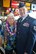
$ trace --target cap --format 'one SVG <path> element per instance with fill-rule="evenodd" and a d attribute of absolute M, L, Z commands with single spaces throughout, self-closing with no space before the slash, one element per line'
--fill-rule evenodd
<path fill-rule="evenodd" d="M 20 2 L 18 7 L 21 8 L 25 6 L 23 2 Z"/>

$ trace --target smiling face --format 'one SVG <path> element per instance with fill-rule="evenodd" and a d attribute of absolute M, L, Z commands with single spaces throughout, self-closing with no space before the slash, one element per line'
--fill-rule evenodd
<path fill-rule="evenodd" d="M 14 18 L 12 17 L 8 17 L 8 19 L 7 20 L 10 25 L 13 25 L 14 22 Z"/>

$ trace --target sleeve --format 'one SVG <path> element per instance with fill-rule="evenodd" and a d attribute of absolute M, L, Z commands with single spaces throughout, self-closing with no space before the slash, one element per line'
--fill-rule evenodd
<path fill-rule="evenodd" d="M 28 39 L 26 47 L 26 52 L 29 54 L 32 52 L 35 42 L 36 38 L 36 21 L 34 21 L 32 25 L 31 24 L 30 29 Z"/>

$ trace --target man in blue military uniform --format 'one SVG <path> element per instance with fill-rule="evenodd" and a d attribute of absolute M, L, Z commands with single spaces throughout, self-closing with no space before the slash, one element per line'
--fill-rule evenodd
<path fill-rule="evenodd" d="M 16 39 L 16 50 L 17 50 L 16 54 L 31 54 L 35 41 L 36 31 L 36 20 L 31 17 L 27 14 L 26 13 L 26 9 L 25 5 L 21 2 L 20 4 L 19 2 L 19 9 L 21 17 L 18 19 L 17 24 L 17 29 L 16 36 L 17 34 Z"/>

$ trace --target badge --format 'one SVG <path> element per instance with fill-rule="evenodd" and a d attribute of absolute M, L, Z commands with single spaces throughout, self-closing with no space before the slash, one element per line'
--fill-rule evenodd
<path fill-rule="evenodd" d="M 36 26 L 34 26 L 34 30 L 36 31 Z"/>
<path fill-rule="evenodd" d="M 23 26 L 28 27 L 29 27 L 29 22 L 28 24 L 27 22 L 23 24 Z"/>

